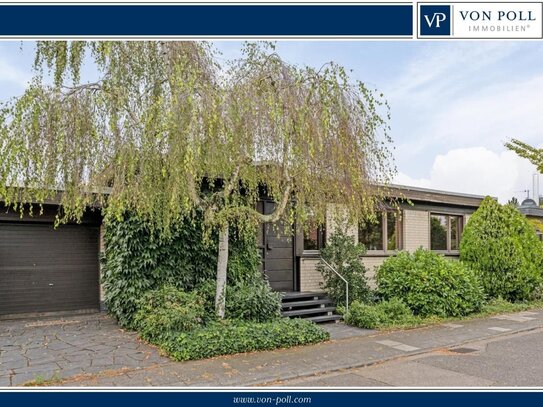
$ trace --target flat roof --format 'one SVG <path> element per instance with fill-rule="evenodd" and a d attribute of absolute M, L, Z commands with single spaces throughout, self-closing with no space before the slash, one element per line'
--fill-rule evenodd
<path fill-rule="evenodd" d="M 391 191 L 393 196 L 397 198 L 404 198 L 415 201 L 422 201 L 434 203 L 448 204 L 472 207 L 478 207 L 486 196 L 482 195 L 469 194 L 418 187 L 394 184 L 389 184 L 388 187 Z"/>

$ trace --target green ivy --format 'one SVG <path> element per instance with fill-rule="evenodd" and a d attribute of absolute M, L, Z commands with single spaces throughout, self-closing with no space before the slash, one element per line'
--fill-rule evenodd
<path fill-rule="evenodd" d="M 169 285 L 187 291 L 191 290 L 207 281 L 216 279 L 217 249 L 215 235 L 206 240 L 201 222 L 188 220 L 172 226 L 171 233 L 165 236 L 154 233 L 147 224 L 134 215 L 127 215 L 119 220 L 109 219 L 105 225 L 104 241 L 106 250 L 102 258 L 102 282 L 105 293 L 105 301 L 109 311 L 118 321 L 121 326 L 132 327 L 134 314 L 137 310 L 136 302 L 146 291 Z M 258 272 L 259 259 L 255 238 L 240 239 L 233 233 L 230 246 L 230 259 L 228 268 L 229 284 L 253 278 Z"/>
<path fill-rule="evenodd" d="M 424 249 L 418 249 L 415 253 L 401 252 L 396 256 L 388 258 L 377 270 L 376 275 L 379 296 L 386 300 L 397 298 L 402 300 L 415 314 L 424 317 L 433 315 L 442 317 L 466 315 L 479 310 L 483 304 L 484 294 L 476 273 L 458 261 L 448 260 L 442 256 Z"/>
<path fill-rule="evenodd" d="M 236 320 L 226 320 L 210 324 L 204 328 L 180 334 L 175 338 L 160 342 L 156 344 L 172 358 L 179 361 L 208 358 L 221 355 L 255 351 L 271 350 L 321 342 L 329 339 L 329 334 L 319 326 L 309 321 L 301 319 L 291 319 L 284 318 L 262 323 Z"/>
<path fill-rule="evenodd" d="M 490 197 L 486 197 L 479 208 L 471 217 L 463 233 L 460 254 L 461 261 L 479 273 L 486 293 L 491 298 L 502 297 L 507 300 L 514 301 L 531 299 L 542 283 L 543 257 L 543 245 L 538 239 L 534 229 L 517 209 L 509 205 L 501 205 Z"/>
<path fill-rule="evenodd" d="M 138 300 L 136 304 L 138 308 L 134 318 L 134 326 L 144 340 L 161 340 L 180 333 L 190 331 L 201 327 L 204 319 L 204 300 L 195 291 L 187 293 L 172 286 L 163 286 L 158 289 L 148 291 Z"/>
<path fill-rule="evenodd" d="M 225 317 L 229 319 L 236 319 L 260 322 L 272 320 L 280 317 L 281 303 L 281 298 L 280 293 L 273 291 L 267 281 L 263 279 L 261 275 L 256 275 L 255 278 L 237 282 L 232 285 L 227 286 L 226 293 L 226 310 Z M 206 316 L 207 319 L 214 319 L 214 310 L 216 286 L 215 281 L 210 280 L 197 288 L 199 295 L 205 300 Z"/>

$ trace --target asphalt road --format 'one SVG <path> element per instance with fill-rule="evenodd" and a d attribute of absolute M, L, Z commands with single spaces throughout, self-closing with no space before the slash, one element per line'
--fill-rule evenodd
<path fill-rule="evenodd" d="M 459 348 L 436 350 L 426 353 L 402 358 L 362 368 L 354 368 L 328 374 L 296 379 L 280 383 L 281 386 L 311 387 L 319 386 L 348 387 L 387 387 L 391 386 L 408 387 L 480 387 L 496 386 L 500 387 L 543 386 L 543 327 L 536 330 L 465 343 Z"/>

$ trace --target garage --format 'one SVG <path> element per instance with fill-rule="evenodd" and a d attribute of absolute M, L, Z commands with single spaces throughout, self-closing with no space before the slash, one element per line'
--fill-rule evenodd
<path fill-rule="evenodd" d="M 84 312 L 97 311 L 99 307 L 99 223 L 87 221 L 83 224 L 63 225 L 55 229 L 52 222 L 26 221 L 8 221 L 0 219 L 0 319 L 29 316 L 52 315 L 73 312 Z"/>

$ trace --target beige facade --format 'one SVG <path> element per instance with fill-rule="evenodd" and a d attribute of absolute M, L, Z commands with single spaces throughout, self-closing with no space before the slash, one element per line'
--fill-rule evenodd
<path fill-rule="evenodd" d="M 414 251 L 420 247 L 428 249 L 430 245 L 430 214 L 428 211 L 416 210 L 403 210 L 403 238 L 404 244 L 403 248 L 408 251 Z"/>
<path fill-rule="evenodd" d="M 417 208 L 417 205 L 412 205 L 402 209 L 401 222 L 401 249 L 413 252 L 419 248 L 430 249 L 430 218 L 432 213 L 443 213 L 462 214 L 464 227 L 467 223 L 470 215 L 477 208 L 427 208 L 424 206 Z M 318 253 L 313 252 L 311 253 L 305 253 L 300 257 L 299 266 L 299 287 L 300 291 L 321 291 L 322 276 L 316 269 L 319 259 Z M 370 286 L 375 287 L 375 269 L 383 263 L 388 257 L 392 256 L 397 252 L 370 252 L 361 259 L 367 270 L 367 276 Z M 326 233 L 326 240 L 332 235 L 338 224 L 338 217 L 329 215 L 327 220 Z M 353 225 L 347 228 L 348 233 L 358 241 L 357 225 Z M 446 253 L 453 259 L 457 257 L 457 253 Z M 337 207 L 332 210 L 337 212 Z"/>

